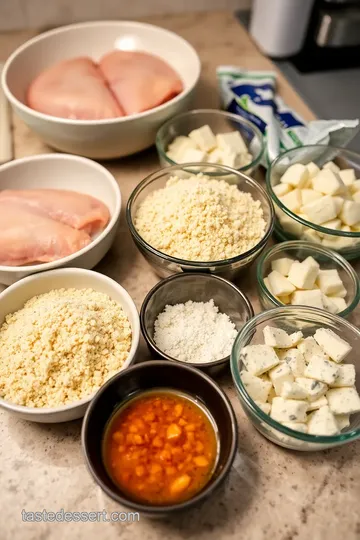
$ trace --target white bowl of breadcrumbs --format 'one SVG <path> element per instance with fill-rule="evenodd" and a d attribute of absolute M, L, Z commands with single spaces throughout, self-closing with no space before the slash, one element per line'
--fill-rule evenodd
<path fill-rule="evenodd" d="M 140 336 L 139 316 L 135 304 L 125 289 L 109 277 L 90 270 L 67 268 L 32 275 L 19 281 L 0 294 L 0 407 L 24 419 L 44 423 L 70 421 L 83 416 L 90 401 L 100 387 L 112 376 L 134 363 Z"/>

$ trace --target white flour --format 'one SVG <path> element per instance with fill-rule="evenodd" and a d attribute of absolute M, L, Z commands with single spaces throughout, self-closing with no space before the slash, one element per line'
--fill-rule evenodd
<path fill-rule="evenodd" d="M 191 363 L 203 363 L 219 360 L 229 355 L 237 333 L 235 326 L 227 315 L 220 312 L 212 299 L 207 303 L 189 301 L 184 304 L 167 305 L 164 311 L 158 315 L 154 327 L 154 340 L 158 348 L 173 358 Z"/>

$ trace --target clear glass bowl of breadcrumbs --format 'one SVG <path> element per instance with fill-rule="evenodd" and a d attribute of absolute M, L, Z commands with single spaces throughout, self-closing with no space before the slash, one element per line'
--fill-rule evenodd
<path fill-rule="evenodd" d="M 263 236 L 257 244 L 247 251 L 228 259 L 213 261 L 192 261 L 174 257 L 160 251 L 146 242 L 134 225 L 136 213 L 139 207 L 149 194 L 164 187 L 168 180 L 175 176 L 182 178 L 192 178 L 195 169 L 200 173 L 206 174 L 206 169 L 210 165 L 205 163 L 189 163 L 180 166 L 176 165 L 164 168 L 149 175 L 134 189 L 127 204 L 126 217 L 131 234 L 137 247 L 147 261 L 159 276 L 164 277 L 180 272 L 194 272 L 198 271 L 221 275 L 223 277 L 231 280 L 244 269 L 248 268 L 264 249 L 272 232 L 274 221 L 274 212 L 272 203 L 268 194 L 256 181 L 236 170 L 222 165 L 212 165 L 212 171 L 211 180 L 224 180 L 230 184 L 237 186 L 240 191 L 250 194 L 255 201 L 259 201 L 263 212 L 263 218 L 265 222 L 265 231 Z"/>

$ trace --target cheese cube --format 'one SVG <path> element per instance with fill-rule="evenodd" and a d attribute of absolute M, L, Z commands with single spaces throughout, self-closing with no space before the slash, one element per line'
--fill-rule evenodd
<path fill-rule="evenodd" d="M 267 345 L 250 345 L 242 348 L 240 355 L 240 359 L 244 364 L 247 369 L 251 374 L 256 376 L 260 375 L 264 373 L 275 366 L 279 363 L 279 359 L 275 352 L 273 348 Z"/>
<path fill-rule="evenodd" d="M 322 309 L 324 308 L 322 298 L 322 293 L 318 288 L 313 290 L 298 290 L 292 294 L 291 301 L 291 305 L 304 305 L 317 308 Z"/>
<path fill-rule="evenodd" d="M 281 363 L 269 371 L 269 375 L 270 379 L 273 384 L 275 391 L 277 395 L 281 395 L 281 393 L 284 382 L 288 382 L 290 383 L 294 382 L 294 377 L 292 372 L 289 366 L 285 363 Z"/>
<path fill-rule="evenodd" d="M 356 375 L 355 366 L 352 364 L 341 364 L 337 366 L 338 368 L 338 372 L 334 382 L 329 386 L 334 387 L 351 387 L 355 385 L 355 379 Z"/>
<path fill-rule="evenodd" d="M 285 206 L 290 210 L 295 213 L 299 211 L 302 205 L 301 192 L 299 189 L 295 189 L 292 191 L 279 198 L 284 205 Z"/>
<path fill-rule="evenodd" d="M 271 404 L 269 403 L 264 403 L 260 401 L 255 401 L 256 404 L 264 413 L 269 415 L 271 410 Z"/>
<path fill-rule="evenodd" d="M 308 428 L 308 433 L 314 435 L 326 435 L 330 436 L 339 433 L 339 428 L 335 418 L 332 412 L 328 406 L 324 406 L 310 414 L 307 424 Z"/>
<path fill-rule="evenodd" d="M 313 289 L 315 282 L 319 272 L 319 267 L 312 264 L 308 264 L 305 262 L 294 261 L 292 265 L 288 276 L 288 280 L 294 285 L 298 288 L 303 289 Z"/>
<path fill-rule="evenodd" d="M 345 200 L 340 214 L 340 220 L 347 225 L 351 226 L 360 221 L 360 202 L 351 201 L 349 200 Z"/>
<path fill-rule="evenodd" d="M 335 419 L 337 423 L 338 427 L 340 431 L 344 429 L 349 426 L 350 426 L 350 420 L 349 415 L 345 414 L 341 414 L 343 415 L 335 415 Z"/>
<path fill-rule="evenodd" d="M 284 422 L 283 425 L 289 428 L 302 433 L 307 433 L 308 429 L 308 428 L 306 423 L 288 422 Z"/>
<path fill-rule="evenodd" d="M 331 301 L 331 303 L 335 305 L 337 309 L 335 312 L 335 313 L 339 313 L 345 310 L 347 306 L 347 305 L 346 301 L 343 298 L 339 297 L 334 296 L 330 297 L 327 297 L 327 299 Z"/>
<path fill-rule="evenodd" d="M 207 162 L 213 164 L 222 164 L 222 152 L 217 148 L 216 148 L 207 154 Z"/>
<path fill-rule="evenodd" d="M 338 293 L 342 291 L 343 287 L 343 283 L 336 269 L 332 270 L 320 270 L 317 279 L 317 284 L 323 294 L 328 295 L 332 295 L 336 296 Z"/>
<path fill-rule="evenodd" d="M 359 191 L 360 191 L 360 178 L 359 180 L 355 180 L 349 187 L 349 192 L 353 194 Z"/>
<path fill-rule="evenodd" d="M 241 168 L 242 164 L 241 155 L 234 152 L 222 151 L 222 162 L 223 164 L 233 168 L 237 169 Z"/>
<path fill-rule="evenodd" d="M 321 199 L 323 196 L 322 194 L 312 189 L 302 189 L 301 192 L 302 205 L 301 209 L 307 204 L 313 201 Z"/>
<path fill-rule="evenodd" d="M 299 237 L 302 233 L 304 229 L 304 226 L 300 223 L 296 221 L 292 218 L 288 216 L 284 215 L 279 218 L 279 220 L 281 225 L 286 232 L 295 236 L 295 237 Z"/>
<path fill-rule="evenodd" d="M 282 295 L 278 297 L 277 297 L 280 302 L 284 304 L 290 304 L 291 302 L 291 296 L 289 295 Z"/>
<path fill-rule="evenodd" d="M 300 422 L 304 423 L 306 420 L 306 413 L 308 405 L 307 402 L 298 400 L 287 400 L 280 397 L 275 397 L 272 402 L 271 413 L 271 417 L 281 423 L 288 422 Z"/>
<path fill-rule="evenodd" d="M 312 185 L 314 190 L 325 195 L 336 195 L 344 192 L 344 184 L 339 175 L 335 173 L 329 169 L 323 169 L 312 181 Z"/>
<path fill-rule="evenodd" d="M 273 386 L 271 387 L 273 388 L 271 388 L 269 393 L 268 400 L 267 400 L 269 404 L 271 404 L 274 398 L 278 396 L 277 395 Z"/>
<path fill-rule="evenodd" d="M 196 149 L 196 145 L 192 140 L 185 136 L 178 136 L 169 144 L 168 148 L 168 152 L 171 152 L 175 159 L 174 158 L 175 161 L 182 156 L 186 149 Z"/>
<path fill-rule="evenodd" d="M 309 242 L 317 243 L 321 243 L 321 238 L 319 234 L 317 232 L 310 228 L 305 228 L 305 229 L 301 237 L 303 239 Z"/>
<path fill-rule="evenodd" d="M 303 338 L 303 334 L 300 330 L 289 335 L 290 340 L 291 344 L 291 347 L 294 347 L 298 345 Z"/>
<path fill-rule="evenodd" d="M 329 169 L 334 172 L 337 173 L 340 171 L 340 167 L 339 167 L 332 161 L 328 161 L 323 167 L 323 169 Z"/>
<path fill-rule="evenodd" d="M 216 147 L 216 139 L 211 129 L 207 124 L 201 127 L 192 131 L 188 135 L 188 137 L 195 142 L 199 149 L 205 152 L 210 151 Z"/>
<path fill-rule="evenodd" d="M 303 377 L 296 377 L 295 382 L 303 388 L 307 394 L 307 398 L 310 402 L 314 402 L 323 396 L 327 392 L 328 388 L 326 384 L 316 380 Z"/>
<path fill-rule="evenodd" d="M 238 131 L 231 132 L 223 133 L 216 135 L 216 139 L 218 147 L 222 150 L 225 150 L 229 152 L 234 152 L 238 154 L 247 153 L 248 149 L 242 137 Z"/>
<path fill-rule="evenodd" d="M 334 314 L 338 313 L 338 308 L 337 304 L 332 301 L 331 298 L 323 294 L 322 296 L 323 306 L 324 304 L 324 309 L 329 312 Z"/>
<path fill-rule="evenodd" d="M 340 213 L 343 207 L 344 201 L 345 199 L 342 197 L 338 196 L 334 196 L 333 195 L 332 200 L 335 206 L 336 215 L 338 216 Z"/>
<path fill-rule="evenodd" d="M 306 365 L 305 363 L 305 359 L 303 355 L 298 348 L 292 348 L 285 351 L 278 351 L 278 356 L 281 362 L 286 362 L 290 368 L 295 378 L 296 377 L 303 376 Z"/>
<path fill-rule="evenodd" d="M 345 185 L 346 186 L 348 186 L 352 184 L 356 181 L 356 178 L 354 169 L 343 169 L 338 172 L 338 174 Z"/>
<path fill-rule="evenodd" d="M 289 348 L 297 344 L 301 340 L 303 336 L 302 332 L 296 332 L 290 335 L 287 334 L 284 330 L 274 327 L 266 326 L 263 330 L 265 344 L 274 347 L 281 349 L 284 348 Z"/>
<path fill-rule="evenodd" d="M 293 264 L 294 260 L 286 257 L 285 257 L 277 259 L 271 262 L 271 266 L 272 270 L 274 270 L 278 272 L 284 276 L 288 275 L 292 264 Z"/>
<path fill-rule="evenodd" d="M 188 148 L 183 152 L 181 156 L 177 158 L 177 163 L 182 163 L 201 162 L 205 162 L 207 157 L 207 153 L 203 151 L 198 149 Z"/>
<path fill-rule="evenodd" d="M 269 381 L 266 381 L 260 378 L 253 375 L 247 371 L 243 370 L 240 374 L 243 383 L 247 391 L 251 398 L 255 401 L 266 402 L 268 397 L 269 392 L 273 384 Z"/>
<path fill-rule="evenodd" d="M 360 412 L 360 398 L 355 387 L 343 387 L 341 388 L 334 388 L 329 390 L 326 395 L 329 405 L 330 409 L 333 413 L 337 415 L 344 414 L 350 414 Z"/>
<path fill-rule="evenodd" d="M 306 185 L 309 177 L 309 172 L 306 166 L 302 164 L 298 163 L 297 164 L 291 165 L 285 172 L 281 178 L 280 182 L 285 184 L 289 184 L 300 189 Z"/>
<path fill-rule="evenodd" d="M 295 382 L 292 383 L 285 381 L 282 386 L 281 395 L 284 399 L 291 399 L 306 400 L 307 398 L 307 394 L 305 390 L 298 384 Z"/>
<path fill-rule="evenodd" d="M 345 358 L 353 348 L 348 343 L 337 335 L 330 329 L 321 328 L 316 331 L 314 335 L 314 339 L 327 355 L 334 361 L 338 363 L 345 359 Z"/>
<path fill-rule="evenodd" d="M 280 183 L 277 185 L 272 187 L 273 190 L 277 197 L 281 197 L 290 192 L 291 188 L 288 184 L 284 184 Z"/>
<path fill-rule="evenodd" d="M 313 162 L 311 162 L 306 165 L 309 174 L 309 178 L 311 179 L 315 177 L 320 171 L 320 168 Z"/>
<path fill-rule="evenodd" d="M 318 399 L 309 403 L 308 410 L 307 412 L 309 412 L 320 408 L 328 405 L 328 402 L 325 396 L 323 396 Z"/>
<path fill-rule="evenodd" d="M 328 360 L 329 356 L 325 354 L 323 350 L 317 343 L 313 337 L 307 337 L 302 341 L 298 344 L 297 348 L 301 353 L 304 357 L 305 361 L 308 363 L 313 355 L 318 355 L 322 356 Z"/>
<path fill-rule="evenodd" d="M 355 202 L 360 203 L 360 191 L 358 191 L 353 194 L 353 199 Z"/>
<path fill-rule="evenodd" d="M 313 355 L 311 358 L 304 372 L 305 377 L 311 378 L 325 383 L 329 385 L 333 384 L 335 382 L 338 372 L 338 366 L 334 363 L 329 360 L 324 359 L 322 356 Z"/>
<path fill-rule="evenodd" d="M 273 294 L 277 296 L 281 296 L 291 294 L 295 289 L 294 285 L 291 284 L 290 281 L 277 271 L 272 271 L 268 276 L 270 287 Z"/>
<path fill-rule="evenodd" d="M 342 222 L 341 221 L 341 220 L 336 218 L 336 219 L 323 223 L 322 226 L 327 228 L 336 230 L 340 230 Z"/>
<path fill-rule="evenodd" d="M 303 206 L 302 210 L 305 214 L 309 216 L 310 221 L 315 224 L 321 224 L 329 221 L 336 218 L 337 214 L 335 204 L 332 197 L 329 194 L 319 199 L 311 202 Z M 287 198 L 290 194 L 284 196 Z"/>

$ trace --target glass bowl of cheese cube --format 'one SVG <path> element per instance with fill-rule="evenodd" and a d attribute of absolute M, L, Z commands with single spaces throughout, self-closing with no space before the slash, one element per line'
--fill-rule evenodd
<path fill-rule="evenodd" d="M 360 154 L 341 148 L 323 145 L 309 145 L 287 151 L 274 160 L 267 172 L 267 186 L 275 207 L 276 216 L 275 235 L 282 240 L 303 239 L 337 251 L 349 260 L 360 257 Z"/>
<path fill-rule="evenodd" d="M 297 305 L 305 305 L 325 310 L 346 318 L 358 305 L 360 298 L 360 282 L 357 274 L 349 262 L 336 252 L 322 246 L 298 240 L 279 243 L 273 246 L 260 256 L 257 265 L 257 283 L 259 296 L 262 306 L 267 309 L 286 304 Z"/>
<path fill-rule="evenodd" d="M 180 114 L 165 123 L 159 130 L 156 137 L 156 145 L 161 165 L 163 166 L 194 162 L 207 162 L 207 166 L 202 169 L 208 174 L 212 172 L 211 164 L 225 165 L 249 174 L 254 173 L 259 164 L 264 151 L 264 144 L 261 132 L 255 125 L 238 115 L 214 109 L 199 109 Z"/>
<path fill-rule="evenodd" d="M 360 330 L 343 318 L 320 309 L 304 306 L 284 306 L 265 311 L 251 319 L 242 329 L 235 340 L 231 355 L 231 370 L 236 390 L 245 413 L 257 429 L 269 440 L 286 448 L 304 451 L 322 450 L 354 441 L 360 437 L 360 361 L 358 353 L 360 345 Z"/>

